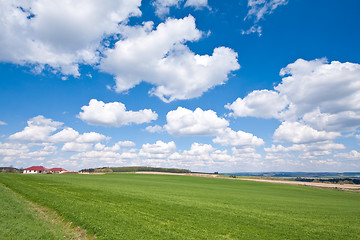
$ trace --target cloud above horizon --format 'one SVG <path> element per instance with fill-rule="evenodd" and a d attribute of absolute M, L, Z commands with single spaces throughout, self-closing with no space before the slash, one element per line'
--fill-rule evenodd
<path fill-rule="evenodd" d="M 95 99 L 91 99 L 88 106 L 83 106 L 81 109 L 83 110 L 77 115 L 80 119 L 91 125 L 96 125 L 108 127 L 119 127 L 132 124 L 137 124 L 148 123 L 152 121 L 157 119 L 158 115 L 150 109 L 145 109 L 137 111 L 127 111 L 125 105 L 120 102 L 114 102 L 106 103 L 99 101 Z"/>
<path fill-rule="evenodd" d="M 110 36 L 118 32 L 118 23 L 126 21 L 131 16 L 140 16 L 141 12 L 139 8 L 141 4 L 141 0 L 130 1 L 122 0 L 118 1 L 112 0 L 106 2 L 99 0 L 67 0 L 59 2 L 55 1 L 38 0 L 22 1 L 15 2 L 10 0 L 5 0 L 0 2 L 0 14 L 3 18 L 0 22 L 0 42 L 2 46 L 0 53 L 0 61 L 5 62 L 9 62 L 22 65 L 32 65 L 36 71 L 40 72 L 47 67 L 62 74 L 67 75 L 79 76 L 79 64 L 86 64 L 93 65 L 99 61 L 99 57 L 98 50 L 102 48 L 101 42 L 106 36 Z"/>
<path fill-rule="evenodd" d="M 280 74 L 283 78 L 281 83 L 274 87 L 274 90 L 256 90 L 248 94 L 246 97 L 237 99 L 232 103 L 225 106 L 228 109 L 232 111 L 231 115 L 235 117 L 275 118 L 283 122 L 275 132 L 274 137 L 276 141 L 286 141 L 296 143 L 327 140 L 339 137 L 344 132 L 353 132 L 360 127 L 360 65 L 354 63 L 333 61 L 329 64 L 326 59 L 317 59 L 310 61 L 299 59 L 280 70 Z"/>
<path fill-rule="evenodd" d="M 216 86 L 224 84 L 228 79 L 229 73 L 233 71 L 238 70 L 240 66 L 237 61 L 237 54 L 232 49 L 224 47 L 219 47 L 214 49 L 212 55 L 197 55 L 188 48 L 185 43 L 199 40 L 203 34 L 195 25 L 195 18 L 190 15 L 182 19 L 174 19 L 168 18 L 164 23 L 160 23 L 154 30 L 153 22 L 144 22 L 142 26 L 121 26 L 122 39 L 116 42 L 114 48 L 104 51 L 105 56 L 102 60 L 99 67 L 103 71 L 113 75 L 115 79 L 116 83 L 114 90 L 118 92 L 123 92 L 129 90 L 143 81 L 151 84 L 154 86 L 150 92 L 151 95 L 155 95 L 165 102 L 169 102 L 200 97 L 203 93 Z"/>

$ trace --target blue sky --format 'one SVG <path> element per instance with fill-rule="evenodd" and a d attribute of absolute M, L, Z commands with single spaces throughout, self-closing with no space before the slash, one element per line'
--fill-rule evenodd
<path fill-rule="evenodd" d="M 140 165 L 185 168 L 195 171 L 220 172 L 266 171 L 360 171 L 360 65 L 359 2 L 354 0 L 340 1 L 258 0 L 219 1 L 197 0 L 109 1 L 105 4 L 99 0 L 49 2 L 44 0 L 20 1 L 16 3 L 6 0 L 0 2 L 0 75 L 0 166 L 27 167 L 33 165 L 43 165 L 47 167 L 62 167 L 72 170 L 91 167 Z"/>

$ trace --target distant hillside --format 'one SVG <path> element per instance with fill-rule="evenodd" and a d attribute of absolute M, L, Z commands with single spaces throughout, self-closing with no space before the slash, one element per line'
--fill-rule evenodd
<path fill-rule="evenodd" d="M 18 169 L 13 167 L 0 167 L 0 174 L 1 172 L 6 173 L 20 173 L 24 170 L 21 169 Z"/>
<path fill-rule="evenodd" d="M 299 177 L 323 178 L 332 178 L 337 177 L 344 178 L 349 177 L 353 178 L 360 177 L 360 173 L 358 172 L 345 172 L 341 173 L 335 172 L 238 172 L 236 173 L 221 173 L 223 174 L 241 176 L 246 176 L 267 177 L 290 177 L 294 178 Z"/>
<path fill-rule="evenodd" d="M 150 172 L 160 172 L 179 173 L 191 173 L 191 171 L 187 169 L 167 168 L 143 167 L 145 166 L 133 166 L 129 167 L 112 167 L 92 168 L 79 170 L 82 172 L 105 172 L 109 173 L 110 172 L 145 172 L 143 171 Z"/>

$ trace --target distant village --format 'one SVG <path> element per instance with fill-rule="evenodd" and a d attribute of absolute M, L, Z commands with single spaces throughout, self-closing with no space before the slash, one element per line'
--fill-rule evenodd
<path fill-rule="evenodd" d="M 72 173 L 79 173 L 76 171 L 68 171 L 62 168 L 54 168 L 48 169 L 42 166 L 31 166 L 31 167 L 24 169 L 23 172 L 25 174 L 55 174 Z"/>

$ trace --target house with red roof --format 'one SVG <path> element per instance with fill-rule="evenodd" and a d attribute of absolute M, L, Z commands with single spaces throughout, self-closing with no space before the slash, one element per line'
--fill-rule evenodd
<path fill-rule="evenodd" d="M 52 168 L 48 170 L 50 171 L 48 172 L 56 174 L 61 174 L 65 172 L 66 172 L 68 171 L 62 168 Z"/>
<path fill-rule="evenodd" d="M 42 166 L 33 166 L 28 168 L 27 168 L 23 170 L 23 173 L 26 174 L 31 174 L 44 173 L 48 173 L 49 171 L 48 169 Z"/>

